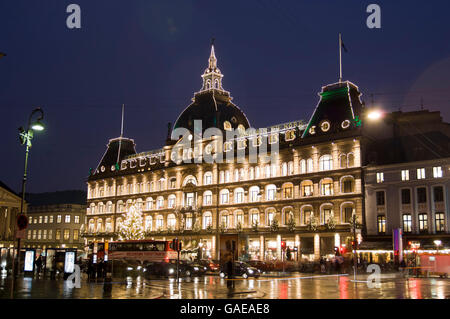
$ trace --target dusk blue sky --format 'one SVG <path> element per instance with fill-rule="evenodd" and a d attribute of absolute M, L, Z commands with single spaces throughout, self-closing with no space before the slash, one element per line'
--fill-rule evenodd
<path fill-rule="evenodd" d="M 175 120 L 201 86 L 201 75 L 206 67 L 210 49 L 210 39 L 214 35 L 218 66 L 224 75 L 223 85 L 256 128 L 302 119 L 308 121 L 318 101 L 321 86 L 338 81 L 338 32 L 342 33 L 348 53 L 343 53 L 344 79 L 358 84 L 366 104 L 371 105 L 370 93 L 374 94 L 375 105 L 388 110 L 419 110 L 421 97 L 425 108 L 441 111 L 445 121 L 450 121 L 450 1 L 363 1 L 357 0 L 335 1 L 318 0 L 314 1 L 217 1 L 161 0 L 103 1 L 85 0 L 58 1 L 0 0 L 0 50 L 8 55 L 0 60 L 1 167 L 0 180 L 20 192 L 25 148 L 19 144 L 17 127 L 26 125 L 27 117 L 35 106 L 43 106 L 47 131 L 35 135 L 30 155 L 27 191 L 40 192 L 70 189 L 85 189 L 89 168 L 95 168 L 104 152 L 109 139 L 120 135 L 121 104 L 125 104 L 125 136 L 135 139 L 138 153 L 162 147 L 167 133 L 167 123 Z M 71 2 L 81 5 L 82 29 L 66 28 L 66 8 Z M 381 6 L 381 29 L 369 29 L 366 25 L 366 8 L 372 2 Z"/>

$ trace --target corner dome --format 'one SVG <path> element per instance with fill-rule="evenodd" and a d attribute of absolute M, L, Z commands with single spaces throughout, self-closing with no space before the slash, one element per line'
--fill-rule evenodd
<path fill-rule="evenodd" d="M 230 92 L 225 91 L 222 87 L 222 79 L 223 75 L 217 67 L 217 61 L 214 50 L 214 46 L 212 44 L 211 51 L 209 60 L 209 64 L 202 76 L 203 80 L 203 84 L 201 90 L 194 94 L 193 102 L 184 110 L 175 122 L 173 129 L 181 128 L 185 128 L 194 133 L 201 133 L 199 132 L 194 132 L 194 120 L 202 120 L 202 133 L 207 129 L 213 127 L 223 130 L 237 129 L 239 128 L 248 129 L 250 124 L 246 116 L 238 106 L 231 102 Z"/>

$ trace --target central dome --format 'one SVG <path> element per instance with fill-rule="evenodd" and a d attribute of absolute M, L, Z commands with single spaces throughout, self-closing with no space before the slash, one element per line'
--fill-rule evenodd
<path fill-rule="evenodd" d="M 209 128 L 213 127 L 223 130 L 221 131 L 236 129 L 245 130 L 249 128 L 250 124 L 246 116 L 237 105 L 231 102 L 230 93 L 222 89 L 222 78 L 223 76 L 217 66 L 217 61 L 214 50 L 214 46 L 212 46 L 209 60 L 209 64 L 202 76 L 203 80 L 203 85 L 201 90 L 194 95 L 193 102 L 181 114 L 176 121 L 173 128 L 185 128 L 194 133 L 200 133 L 194 130 L 194 120 L 201 120 L 201 133 Z"/>

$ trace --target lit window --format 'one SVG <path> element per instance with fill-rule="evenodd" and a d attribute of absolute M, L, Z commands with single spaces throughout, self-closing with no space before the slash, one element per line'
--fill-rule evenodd
<path fill-rule="evenodd" d="M 321 186 L 321 194 L 324 196 L 329 196 L 333 194 L 333 184 L 331 180 L 329 179 L 325 179 L 327 180 L 322 181 Z"/>
<path fill-rule="evenodd" d="M 274 185 L 268 185 L 266 189 L 266 200 L 268 201 L 272 201 L 276 199 L 276 186 Z"/>
<path fill-rule="evenodd" d="M 212 226 L 212 216 L 210 212 L 206 212 L 203 217 L 203 227 L 205 230 L 208 226 Z"/>
<path fill-rule="evenodd" d="M 192 229 L 192 216 L 191 214 L 187 214 L 186 216 L 185 223 L 186 221 L 185 225 L 186 229 Z"/>
<path fill-rule="evenodd" d="M 65 215 L 65 223 L 70 223 L 70 218 L 71 220 L 70 216 L 71 217 L 70 215 Z"/>
<path fill-rule="evenodd" d="M 223 190 L 225 191 L 222 191 L 220 195 L 221 203 L 222 204 L 228 204 L 229 200 L 229 194 L 228 190 Z"/>
<path fill-rule="evenodd" d="M 203 196 L 204 204 L 206 206 L 212 205 L 212 192 L 210 191 L 206 191 Z"/>
<path fill-rule="evenodd" d="M 70 230 L 68 229 L 64 229 L 64 240 L 69 240 L 70 236 Z"/>
<path fill-rule="evenodd" d="M 169 214 L 167 222 L 168 226 L 169 227 L 173 229 L 175 228 L 176 224 L 176 218 L 174 214 Z"/>
<path fill-rule="evenodd" d="M 249 192 L 250 198 L 250 202 L 257 202 L 258 200 L 258 195 L 259 197 L 260 190 L 258 186 L 252 186 L 251 188 L 250 186 Z"/>
<path fill-rule="evenodd" d="M 386 217 L 382 215 L 380 215 L 377 217 L 378 233 L 384 234 L 386 231 Z"/>
<path fill-rule="evenodd" d="M 61 215 L 57 215 L 57 223 L 61 223 L 62 219 L 62 216 Z"/>
<path fill-rule="evenodd" d="M 80 222 L 80 216 L 76 215 L 75 217 L 74 215 L 74 223 L 77 224 Z"/>
<path fill-rule="evenodd" d="M 376 174 L 377 182 L 377 183 L 381 183 L 384 182 L 384 173 L 382 172 L 380 172 Z"/>
<path fill-rule="evenodd" d="M 410 214 L 404 214 L 403 217 L 403 230 L 406 234 L 407 233 L 412 231 L 412 218 Z"/>
<path fill-rule="evenodd" d="M 49 223 L 53 223 L 53 219 L 54 219 L 52 214 L 49 218 Z"/>
<path fill-rule="evenodd" d="M 176 198 L 175 195 L 171 195 L 170 197 L 169 195 L 168 202 L 168 208 L 174 208 L 175 206 L 175 202 Z"/>
<path fill-rule="evenodd" d="M 47 229 L 43 230 L 43 237 L 42 237 L 45 241 L 47 238 L 47 230 L 45 230 Z"/>
<path fill-rule="evenodd" d="M 425 168 L 420 168 L 418 169 L 417 170 L 417 179 L 425 179 Z"/>
<path fill-rule="evenodd" d="M 309 173 L 313 172 L 314 168 L 313 170 L 313 161 L 310 157 L 307 161 L 307 172 Z"/>
<path fill-rule="evenodd" d="M 323 209 L 322 214 L 322 219 L 321 223 L 324 224 L 326 224 L 330 218 L 331 216 L 331 209 L 329 208 L 325 208 L 327 209 Z"/>
<path fill-rule="evenodd" d="M 48 216 L 44 216 L 44 223 L 48 223 Z"/>
<path fill-rule="evenodd" d="M 333 169 L 333 165 L 332 156 L 330 155 L 323 155 L 319 160 L 319 167 L 320 171 L 332 170 Z"/>
<path fill-rule="evenodd" d="M 409 170 L 402 170 L 401 173 L 402 181 L 408 181 L 409 179 Z"/>
<path fill-rule="evenodd" d="M 440 167 L 433 167 L 433 177 L 436 178 L 441 178 L 443 176 L 442 171 L 442 167 L 438 166 Z"/>
<path fill-rule="evenodd" d="M 76 241 L 79 239 L 79 231 L 78 229 L 74 229 L 73 232 L 73 240 Z"/>
<path fill-rule="evenodd" d="M 39 230 L 38 231 L 38 238 L 36 239 L 40 240 L 41 238 L 41 232 L 43 231 Z"/>
<path fill-rule="evenodd" d="M 205 172 L 204 180 L 204 184 L 207 185 L 211 185 L 212 183 L 212 174 L 211 172 L 207 172 L 206 174 Z"/>
<path fill-rule="evenodd" d="M 42 223 L 42 216 L 39 216 L 39 223 Z"/>
<path fill-rule="evenodd" d="M 419 219 L 419 231 L 422 232 L 426 232 L 428 229 L 428 215 L 424 213 L 418 215 Z"/>
<path fill-rule="evenodd" d="M 443 232 L 445 228 L 445 222 L 444 213 L 436 213 L 435 216 L 436 233 L 437 232 Z"/>
<path fill-rule="evenodd" d="M 233 192 L 235 192 L 235 202 L 236 204 L 243 203 L 244 201 L 244 191 L 241 187 L 240 189 L 237 189 Z"/>
<path fill-rule="evenodd" d="M 60 240 L 61 238 L 61 230 L 56 230 L 56 234 L 55 238 L 56 240 Z"/>

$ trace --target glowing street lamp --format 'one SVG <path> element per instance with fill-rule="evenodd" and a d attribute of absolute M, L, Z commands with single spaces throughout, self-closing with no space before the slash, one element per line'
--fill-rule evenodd
<path fill-rule="evenodd" d="M 371 110 L 368 114 L 367 116 L 369 120 L 374 121 L 379 120 L 383 115 L 383 113 L 379 110 Z"/>
<path fill-rule="evenodd" d="M 17 222 L 18 221 L 26 219 L 26 214 L 24 213 L 25 191 L 25 186 L 27 178 L 27 168 L 29 152 L 29 148 L 32 146 L 31 141 L 33 137 L 33 131 L 44 131 L 44 126 L 41 122 L 44 117 L 44 112 L 40 107 L 36 107 L 31 113 L 28 119 L 27 129 L 25 131 L 23 127 L 19 127 L 19 140 L 22 145 L 26 145 L 25 164 L 24 173 L 22 181 L 22 195 L 20 213 L 17 218 Z M 13 254 L 12 274 L 11 287 L 11 298 L 13 298 L 14 288 L 14 283 L 16 275 L 15 271 L 16 267 L 16 254 Z M 17 236 L 17 254 L 18 258 L 17 267 L 17 273 L 19 273 L 20 257 L 20 244 L 21 236 Z M 15 223 L 16 233 L 18 230 L 23 231 L 26 226 L 26 223 L 21 227 Z M 36 121 L 32 122 L 32 117 L 39 112 L 39 116 Z"/>

